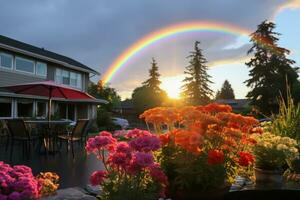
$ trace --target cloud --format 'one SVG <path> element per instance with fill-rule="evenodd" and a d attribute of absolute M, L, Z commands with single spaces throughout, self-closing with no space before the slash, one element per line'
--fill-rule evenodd
<path fill-rule="evenodd" d="M 228 0 L 224 1 L 216 0 L 201 1 L 197 0 L 179 0 L 165 1 L 159 0 L 143 1 L 139 0 L 123 1 L 107 1 L 91 0 L 87 1 L 77 0 L 26 0 L 12 0 L 1 2 L 0 23 L 2 27 L 0 33 L 7 36 L 69 56 L 82 62 L 99 71 L 103 74 L 109 65 L 127 48 L 145 35 L 156 30 L 175 23 L 193 20 L 209 20 L 229 23 L 249 29 L 254 31 L 259 23 L 265 19 L 269 19 L 281 9 L 286 8 L 295 8 L 299 6 L 299 1 L 267 0 Z M 132 90 L 146 77 L 151 57 L 156 57 L 159 63 L 162 75 L 171 76 L 182 72 L 188 63 L 186 57 L 191 49 L 195 40 L 199 40 L 210 65 L 227 61 L 244 59 L 245 53 L 249 46 L 246 42 L 235 48 L 224 48 L 236 43 L 239 37 L 220 33 L 203 34 L 184 34 L 177 37 L 147 48 L 145 52 L 134 57 L 114 78 L 111 85 L 117 88 L 120 92 Z"/>

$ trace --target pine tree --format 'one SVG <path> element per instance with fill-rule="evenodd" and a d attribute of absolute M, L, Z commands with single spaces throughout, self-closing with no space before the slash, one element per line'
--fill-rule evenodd
<path fill-rule="evenodd" d="M 201 43 L 198 41 L 195 42 L 194 51 L 186 58 L 190 59 L 189 63 L 190 65 L 186 67 L 186 71 L 184 73 L 188 76 L 183 80 L 184 84 L 182 88 L 182 96 L 185 100 L 187 104 L 198 105 L 198 104 L 203 105 L 209 103 L 211 97 L 213 92 L 209 87 L 209 83 L 213 83 L 210 80 L 211 76 L 207 73 L 208 68 L 206 65 L 207 62 L 205 58 L 202 53 L 202 50 L 197 46 Z"/>
<path fill-rule="evenodd" d="M 231 85 L 228 80 L 225 80 L 220 91 L 218 91 L 216 95 L 216 99 L 234 99 L 235 97 L 234 92 L 231 86 Z"/>
<path fill-rule="evenodd" d="M 143 82 L 142 85 L 147 87 L 151 89 L 155 92 L 160 92 L 161 90 L 159 86 L 160 86 L 161 82 L 159 79 L 160 75 L 158 71 L 158 67 L 156 62 L 154 58 L 152 58 L 151 68 L 149 70 L 149 79 Z"/>
<path fill-rule="evenodd" d="M 158 71 L 158 66 L 154 58 L 152 58 L 151 67 L 149 71 L 149 79 L 143 82 L 141 87 L 139 87 L 135 88 L 132 94 L 132 101 L 137 112 L 138 113 L 142 113 L 144 110 L 158 106 L 161 106 L 167 98 L 167 96 L 166 92 L 159 87 L 161 82 L 159 79 L 160 75 Z"/>
<path fill-rule="evenodd" d="M 257 30 L 250 35 L 253 45 L 248 52 L 248 54 L 253 54 L 253 56 L 249 62 L 245 63 L 251 69 L 249 75 L 251 78 L 245 81 L 246 85 L 253 89 L 246 96 L 251 100 L 251 104 L 259 109 L 262 113 L 268 114 L 271 112 L 276 112 L 278 108 L 277 98 L 281 95 L 284 97 L 286 96 L 287 88 L 292 86 L 297 80 L 298 75 L 295 68 L 290 65 L 296 63 L 286 57 L 290 51 L 277 45 L 279 33 L 273 31 L 276 26 L 273 22 L 264 21 L 259 25 Z"/>

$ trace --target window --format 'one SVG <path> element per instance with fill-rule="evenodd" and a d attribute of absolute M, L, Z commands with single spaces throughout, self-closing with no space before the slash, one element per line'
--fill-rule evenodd
<path fill-rule="evenodd" d="M 74 72 L 70 72 L 66 70 L 58 69 L 56 69 L 55 79 L 56 83 L 61 84 L 68 85 L 72 87 L 81 89 L 82 87 L 82 75 L 79 73 Z"/>
<path fill-rule="evenodd" d="M 16 70 L 25 72 L 30 73 L 34 73 L 34 66 L 35 66 L 33 61 L 26 59 L 18 57 L 16 57 L 16 62 L 15 64 Z"/>
<path fill-rule="evenodd" d="M 47 103 L 42 101 L 37 101 L 36 106 L 36 117 L 42 118 L 46 118 L 47 113 L 46 112 L 47 108 L 45 107 L 47 107 Z"/>
<path fill-rule="evenodd" d="M 13 56 L 5 53 L 0 53 L 0 66 L 4 68 L 11 69 L 12 69 L 13 63 Z"/>
<path fill-rule="evenodd" d="M 12 117 L 12 100 L 8 98 L 0 98 L 0 109 L 1 107 L 0 114 L 0 118 L 8 117 Z"/>
<path fill-rule="evenodd" d="M 21 99 L 17 101 L 17 111 L 18 117 L 33 117 L 33 101 L 31 100 Z"/>
<path fill-rule="evenodd" d="M 68 71 L 64 70 L 62 70 L 62 83 L 66 85 L 69 85 L 70 83 L 70 73 Z"/>
<path fill-rule="evenodd" d="M 37 62 L 36 65 L 36 74 L 40 76 L 47 76 L 47 64 L 39 62 Z"/>

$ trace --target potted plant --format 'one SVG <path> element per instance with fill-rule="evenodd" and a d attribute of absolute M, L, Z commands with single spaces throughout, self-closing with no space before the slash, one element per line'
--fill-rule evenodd
<path fill-rule="evenodd" d="M 250 146 L 257 142 L 248 136 L 254 131 L 262 131 L 258 128 L 254 129 L 258 124 L 257 120 L 251 117 L 247 117 L 237 114 L 232 113 L 231 107 L 226 105 L 213 104 L 209 104 L 205 106 L 189 106 L 181 108 L 156 108 L 145 111 L 140 117 L 144 119 L 149 127 L 152 123 L 154 129 L 159 135 L 163 146 L 159 157 L 162 167 L 167 175 L 170 183 L 169 192 L 172 199 L 200 199 L 201 197 L 207 199 L 215 199 L 222 198 L 222 194 L 229 189 L 229 184 L 235 180 L 236 175 L 240 173 L 247 174 L 251 168 L 254 158 L 250 151 Z"/>
<path fill-rule="evenodd" d="M 122 135 L 122 141 L 118 142 L 110 133 L 105 131 L 100 132 L 98 136 L 91 138 L 87 141 L 86 149 L 88 153 L 92 153 L 96 154 L 98 159 L 102 161 L 104 168 L 103 170 L 95 171 L 90 178 L 91 185 L 100 185 L 102 190 L 102 195 L 98 197 L 103 200 L 119 200 L 123 199 L 138 200 L 143 199 L 148 200 L 159 199 L 160 197 L 164 197 L 165 188 L 168 183 L 167 178 L 157 162 L 155 162 L 154 154 L 160 147 L 160 141 L 157 136 L 151 134 L 151 132 L 135 129 L 129 131 L 124 135 Z"/>
<path fill-rule="evenodd" d="M 292 161 L 299 157 L 296 140 L 292 139 L 288 137 L 284 137 L 273 134 L 269 132 L 267 132 L 260 135 L 254 134 L 252 137 L 258 142 L 253 148 L 253 152 L 255 156 L 255 178 L 257 184 L 263 183 L 264 184 L 270 183 L 271 184 L 280 186 L 282 182 L 283 178 L 284 167 L 288 164 L 286 163 Z"/>

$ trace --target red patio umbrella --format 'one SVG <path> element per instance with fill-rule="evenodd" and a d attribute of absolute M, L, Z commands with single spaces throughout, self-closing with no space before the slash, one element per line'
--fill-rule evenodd
<path fill-rule="evenodd" d="M 44 81 L 42 82 L 37 82 L 22 84 L 3 87 L 1 88 L 4 88 L 17 94 L 21 94 L 32 95 L 48 97 L 48 119 L 50 122 L 51 118 L 51 102 L 53 98 L 59 98 L 71 100 L 95 100 L 95 98 L 88 94 L 79 90 L 69 87 L 57 84 L 55 82 L 51 81 Z"/>

